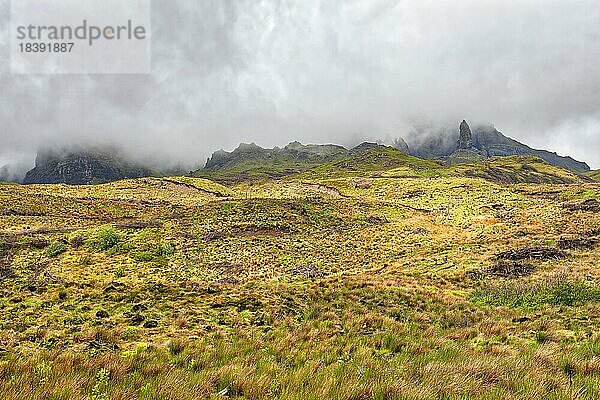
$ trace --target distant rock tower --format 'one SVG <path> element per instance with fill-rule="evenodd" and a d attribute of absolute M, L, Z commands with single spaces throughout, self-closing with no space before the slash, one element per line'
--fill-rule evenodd
<path fill-rule="evenodd" d="M 402 152 L 406 154 L 410 154 L 410 149 L 408 145 L 405 140 L 401 137 L 400 137 L 394 140 L 394 142 L 393 147 Z"/>
<path fill-rule="evenodd" d="M 473 147 L 472 133 L 470 128 L 468 124 L 464 119 L 460 125 L 460 134 L 458 142 L 458 148 L 461 149 L 469 149 Z"/>

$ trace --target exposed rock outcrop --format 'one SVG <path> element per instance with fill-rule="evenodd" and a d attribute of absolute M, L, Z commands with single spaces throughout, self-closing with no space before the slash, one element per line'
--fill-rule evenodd
<path fill-rule="evenodd" d="M 504 135 L 491 125 L 478 125 L 471 129 L 465 120 L 460 125 L 458 133 L 455 128 L 435 128 L 428 126 L 419 128 L 411 135 L 410 148 L 410 154 L 421 158 L 446 160 L 450 164 L 466 162 L 474 162 L 496 156 L 535 156 L 541 158 L 551 165 L 563 168 L 576 173 L 587 173 L 591 168 L 585 163 L 566 156 L 560 156 L 556 153 L 543 150 L 534 149 Z"/>
<path fill-rule="evenodd" d="M 470 128 L 466 120 L 463 120 L 459 128 L 459 132 L 458 149 L 469 149 L 473 146 L 472 133 Z"/>
<path fill-rule="evenodd" d="M 36 158 L 36 166 L 25 175 L 24 184 L 55 184 L 60 183 L 72 185 L 85 185 L 108 182 L 123 179 L 145 177 L 153 174 L 149 169 L 133 164 L 107 152 L 97 151 L 74 151 L 61 150 L 57 151 L 41 151 Z"/>

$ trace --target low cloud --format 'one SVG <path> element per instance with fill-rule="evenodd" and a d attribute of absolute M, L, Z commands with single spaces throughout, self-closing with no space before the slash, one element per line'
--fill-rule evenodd
<path fill-rule="evenodd" d="M 465 0 L 458 2 L 391 0 L 308 0 L 297 2 L 274 0 L 154 0 L 152 28 L 152 75 L 10 75 L 8 28 L 0 32 L 0 162 L 19 156 L 30 160 L 39 147 L 78 144 L 117 144 L 134 155 L 165 165 L 200 166 L 214 149 L 235 147 L 241 141 L 273 146 L 296 140 L 319 143 L 330 142 L 351 145 L 363 139 L 378 139 L 408 135 L 416 121 L 457 124 L 462 120 L 493 123 L 499 130 L 530 145 L 571 155 L 600 168 L 600 74 L 596 73 L 600 60 L 600 3 L 594 0 L 535 1 Z M 0 26 L 8 26 L 10 10 L 8 0 L 0 0 Z"/>

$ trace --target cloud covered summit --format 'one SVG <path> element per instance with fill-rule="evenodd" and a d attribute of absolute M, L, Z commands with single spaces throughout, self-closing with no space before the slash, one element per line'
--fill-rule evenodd
<path fill-rule="evenodd" d="M 536 147 L 542 147 L 581 159 L 596 168 L 600 166 L 600 74 L 596 73 L 600 60 L 600 3 L 596 1 L 485 1 L 465 0 L 460 2 L 371 0 L 354 1 L 202 0 L 154 1 L 151 26 L 153 71 L 151 75 L 10 75 L 8 29 L 0 32 L 0 164 L 33 158 L 39 147 L 107 143 L 123 147 L 138 157 L 146 157 L 157 163 L 195 167 L 217 148 L 233 149 L 240 142 L 255 142 L 264 146 L 281 145 L 294 140 L 319 143 L 332 142 L 349 146 L 363 139 L 408 136 L 416 123 L 454 124 L 463 119 L 493 124 L 506 134 Z M 0 24 L 9 25 L 10 1 L 0 0 Z"/>

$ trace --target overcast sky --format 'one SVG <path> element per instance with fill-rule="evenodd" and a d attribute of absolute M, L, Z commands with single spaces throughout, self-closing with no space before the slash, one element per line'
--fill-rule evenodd
<path fill-rule="evenodd" d="M 178 160 L 189 166 L 201 164 L 214 149 L 232 149 L 241 141 L 273 146 L 296 140 L 316 143 L 333 142 L 348 145 L 364 139 L 404 136 L 415 121 L 454 123 L 457 127 L 461 120 L 492 123 L 504 133 L 530 145 L 568 154 L 600 169 L 600 0 L 450 0 L 154 0 L 152 13 L 153 71 L 151 75 L 11 75 L 9 55 L 9 0 L 0 1 L 0 164 L 23 157 L 31 159 L 39 146 L 95 142 L 120 144 L 139 154 L 150 154 L 156 160 Z"/>

